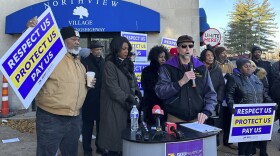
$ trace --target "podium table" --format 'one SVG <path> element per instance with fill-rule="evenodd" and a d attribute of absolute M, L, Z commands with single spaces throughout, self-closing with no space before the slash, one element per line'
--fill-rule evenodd
<path fill-rule="evenodd" d="M 144 139 L 140 137 L 141 138 L 136 139 L 136 132 L 131 133 L 130 129 L 126 129 L 122 132 L 123 146 L 123 156 L 175 156 L 179 155 L 183 156 L 191 153 L 194 155 L 206 155 L 217 156 L 217 150 L 216 135 L 220 132 L 210 132 L 202 133 L 182 126 L 178 124 L 177 129 L 183 133 L 184 137 L 181 139 L 177 139 L 172 135 L 165 133 L 165 136 L 163 137 L 152 140 L 153 132 L 149 132 L 150 139 L 148 141 L 144 141 Z"/>

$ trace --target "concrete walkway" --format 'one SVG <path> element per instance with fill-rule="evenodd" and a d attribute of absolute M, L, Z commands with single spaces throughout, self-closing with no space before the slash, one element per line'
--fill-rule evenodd
<path fill-rule="evenodd" d="M 32 133 L 22 133 L 0 123 L 0 156 L 31 156 L 35 155 L 36 149 L 36 132 Z M 268 152 L 269 156 L 280 156 L 280 150 L 279 152 L 280 144 L 280 135 L 277 131 L 279 127 L 279 126 L 278 122 L 275 122 L 273 128 L 273 132 L 272 139 L 273 140 L 268 142 Z M 233 150 L 227 147 L 222 146 L 218 146 L 218 156 L 236 156 L 237 154 L 237 150 Z M 9 118 L 9 120 L 14 119 L 12 120 L 27 119 L 35 119 L 35 112 L 28 112 L 26 113 L 17 115 L 13 117 Z M 2 140 L 8 139 L 12 139 L 13 138 L 17 138 L 21 141 L 12 143 L 5 143 L 7 144 L 2 143 Z M 83 156 L 83 151 L 81 142 L 79 142 L 79 156 Z M 94 150 L 95 152 L 94 139 L 92 143 L 93 147 L 93 152 Z M 101 156 L 101 155 L 94 153 L 95 156 Z M 210 155 L 206 154 L 205 156 L 211 156 L 211 153 Z M 259 152 L 257 149 L 257 153 Z"/>

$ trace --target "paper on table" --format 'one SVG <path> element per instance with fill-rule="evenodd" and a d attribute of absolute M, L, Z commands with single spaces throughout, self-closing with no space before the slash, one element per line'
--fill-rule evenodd
<path fill-rule="evenodd" d="M 2 140 L 3 143 L 9 143 L 16 142 L 20 141 L 19 138 L 14 138 L 10 139 Z"/>
<path fill-rule="evenodd" d="M 222 130 L 219 128 L 204 124 L 199 124 L 196 122 L 192 123 L 188 123 L 180 124 L 181 125 L 188 128 L 192 129 L 196 131 L 204 133 L 209 132 L 214 132 L 216 131 L 217 132 Z"/>

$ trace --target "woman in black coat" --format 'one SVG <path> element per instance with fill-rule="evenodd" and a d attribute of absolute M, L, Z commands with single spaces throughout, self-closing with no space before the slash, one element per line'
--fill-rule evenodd
<path fill-rule="evenodd" d="M 207 48 L 202 51 L 200 57 L 201 62 L 203 62 L 209 71 L 212 82 L 214 89 L 217 94 L 217 103 L 214 114 L 207 120 L 207 124 L 215 126 L 221 128 L 223 128 L 222 120 L 222 116 L 220 116 L 220 109 L 222 105 L 223 99 L 224 101 L 225 91 L 225 83 L 222 71 L 218 64 L 216 60 L 216 55 L 215 57 L 214 51 L 211 46 L 207 46 Z M 219 136 L 217 136 L 217 145 L 221 144 L 220 143 L 219 140 Z"/>
<path fill-rule="evenodd" d="M 233 110 L 233 105 L 236 104 L 242 104 L 263 103 L 271 103 L 272 101 L 270 97 L 269 97 L 266 89 L 264 89 L 264 86 L 257 76 L 253 74 L 252 73 L 251 65 L 249 60 L 244 58 L 241 58 L 236 61 L 237 68 L 227 81 L 226 90 L 226 99 L 227 103 L 231 110 Z M 247 156 L 248 155 L 252 155 L 254 154 L 253 145 L 254 142 L 241 142 L 239 143 L 238 144 L 238 154 Z M 265 156 L 265 152 L 264 154 L 260 153 L 262 155 L 260 156 Z"/>
<path fill-rule="evenodd" d="M 211 76 L 212 83 L 217 94 L 217 99 L 218 103 L 216 107 L 219 109 L 224 99 L 225 93 L 224 94 L 225 88 L 225 84 L 223 74 L 221 69 L 217 63 L 216 61 L 216 57 L 214 53 L 214 50 L 209 46 L 207 46 L 207 49 L 205 49 L 201 52 L 200 59 L 206 66 L 210 73 L 210 78 Z M 218 110 L 215 112 L 218 113 Z"/>
<path fill-rule="evenodd" d="M 106 153 L 101 154 L 104 156 L 122 156 L 122 139 L 121 134 L 125 129 L 129 127 L 128 121 L 130 112 L 133 105 L 139 105 L 139 99 L 141 99 L 141 94 L 137 82 L 134 71 L 134 65 L 130 58 L 132 47 L 131 43 L 124 37 L 120 36 L 112 39 L 110 46 L 110 52 L 106 59 L 102 75 L 102 79 L 100 105 L 100 116 L 99 137 L 98 144 L 100 148 L 105 149 Z"/>
<path fill-rule="evenodd" d="M 141 84 L 144 91 L 144 95 L 142 103 L 144 114 L 144 120 L 149 124 L 155 124 L 156 122 L 152 114 L 152 110 L 153 106 L 157 104 L 158 105 L 165 111 L 162 100 L 159 99 L 156 94 L 154 89 L 156 82 L 157 84 L 158 76 L 158 70 L 160 66 L 166 62 L 169 58 L 169 56 L 168 49 L 163 46 L 154 46 L 150 51 L 148 57 L 149 62 L 150 60 L 150 65 L 143 69 L 141 77 Z M 167 113 L 165 113 L 165 114 L 161 119 L 161 124 L 165 124 L 163 123 L 166 122 L 167 117 Z"/>

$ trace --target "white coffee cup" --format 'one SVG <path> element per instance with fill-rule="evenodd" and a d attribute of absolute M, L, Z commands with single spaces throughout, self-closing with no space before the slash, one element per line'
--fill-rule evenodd
<path fill-rule="evenodd" d="M 87 86 L 89 87 L 93 87 L 92 84 L 91 84 L 95 76 L 95 72 L 90 71 L 86 73 L 87 77 Z"/>

